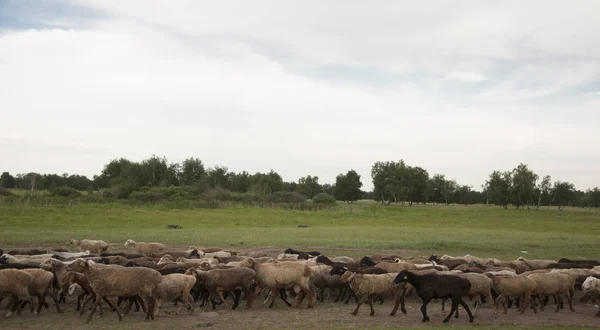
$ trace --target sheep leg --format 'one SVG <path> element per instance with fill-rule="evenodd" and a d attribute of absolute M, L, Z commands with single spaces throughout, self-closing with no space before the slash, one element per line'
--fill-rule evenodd
<path fill-rule="evenodd" d="M 341 301 L 339 300 L 342 299 L 344 294 L 346 293 L 346 288 L 341 288 L 339 289 L 339 293 L 338 295 L 334 301 L 335 302 Z"/>
<path fill-rule="evenodd" d="M 557 301 L 556 305 L 555 312 L 558 312 L 560 308 L 563 304 L 562 295 L 561 297 L 560 293 L 556 293 L 554 296 Z"/>
<path fill-rule="evenodd" d="M 422 305 L 420 309 L 422 313 L 423 317 L 422 322 L 427 322 L 429 321 L 429 317 L 427 315 L 427 305 L 431 300 L 433 298 L 428 298 L 426 299 L 422 299 L 423 302 Z"/>
<path fill-rule="evenodd" d="M 150 319 L 154 320 L 154 313 L 156 305 L 156 297 L 154 297 L 150 295 L 148 295 L 147 298 L 148 303 L 147 305 L 146 320 Z"/>
<path fill-rule="evenodd" d="M 445 310 L 445 302 L 450 298 L 446 297 L 442 299 L 442 304 L 441 302 L 442 307 L 441 312 L 440 311 L 441 316 L 445 316 L 446 315 Z"/>
<path fill-rule="evenodd" d="M 573 298 L 573 293 L 571 292 L 567 292 L 567 298 L 569 306 L 569 308 L 571 312 L 575 312 L 575 311 L 572 304 Z"/>
<path fill-rule="evenodd" d="M 459 302 L 462 307 L 466 310 L 469 316 L 469 322 L 472 323 L 474 319 L 474 315 L 471 312 L 468 306 L 460 296 L 459 298 Z"/>
<path fill-rule="evenodd" d="M 504 310 L 504 314 L 507 314 L 507 309 L 505 304 L 506 302 L 506 298 L 503 293 L 500 293 L 496 298 L 493 303 L 493 313 L 496 314 L 497 306 L 499 302 L 502 302 L 503 304 Z"/>
<path fill-rule="evenodd" d="M 45 292 L 46 295 L 50 296 L 50 298 L 54 301 L 55 305 L 55 307 L 58 313 L 62 313 L 61 309 L 60 308 L 58 299 L 56 294 L 49 288 L 47 288 Z"/>
<path fill-rule="evenodd" d="M 390 316 L 394 316 L 398 309 L 400 303 L 401 305 L 401 311 L 405 314 L 407 313 L 405 307 L 405 303 L 404 294 L 405 290 L 404 290 L 399 294 L 397 294 L 394 298 L 394 307 L 391 313 L 390 312 Z"/>
<path fill-rule="evenodd" d="M 492 298 L 492 294 L 490 290 L 487 294 L 487 299 L 486 299 L 489 304 L 493 305 L 494 303 L 494 299 Z M 496 310 L 497 309 L 493 308 L 493 317 L 496 318 L 497 318 Z M 477 315 L 476 313 L 475 315 Z"/>
<path fill-rule="evenodd" d="M 246 284 L 246 285 L 242 287 L 242 289 L 247 298 L 246 303 L 245 309 L 250 309 L 252 308 L 252 304 L 254 300 L 255 295 L 253 290 L 251 289 L 249 284 Z"/>
<path fill-rule="evenodd" d="M 368 302 L 370 307 L 370 316 L 374 316 L 375 312 L 373 306 L 372 300 L 372 296 L 370 294 L 367 299 Z"/>
<path fill-rule="evenodd" d="M 228 308 L 229 308 L 233 307 L 228 303 L 226 302 L 225 298 L 224 298 L 221 290 L 216 290 L 216 293 L 214 292 L 210 294 L 214 295 L 218 295 L 221 300 L 222 300 L 224 305 Z"/>
<path fill-rule="evenodd" d="M 93 315 L 95 312 L 101 300 L 101 298 L 104 298 L 104 296 L 101 297 L 98 295 L 97 294 L 92 305 L 91 311 L 89 317 L 86 322 L 87 323 L 89 323 L 92 319 Z M 119 313 L 118 306 L 117 308 L 117 312 Z M 121 317 L 120 314 L 119 314 L 119 318 Z"/>
<path fill-rule="evenodd" d="M 451 305 L 451 309 L 448 315 L 444 318 L 443 323 L 445 323 L 449 322 L 449 320 L 456 311 L 458 307 L 459 303 L 460 299 L 461 300 L 459 295 L 454 294 L 451 296 L 451 300 L 452 304 Z"/>
<path fill-rule="evenodd" d="M 291 307 L 292 305 L 291 303 L 287 301 L 287 297 L 286 290 L 282 288 L 279 292 L 280 292 L 280 296 L 283 301 L 289 306 L 287 307 Z"/>
<path fill-rule="evenodd" d="M 598 317 L 600 316 L 600 307 L 599 309 L 595 316 Z"/>
<path fill-rule="evenodd" d="M 236 290 L 235 289 L 233 298 L 234 300 L 234 305 L 233 303 L 232 309 L 236 309 L 239 305 L 239 302 L 242 295 L 242 291 L 238 290 Z"/>
<path fill-rule="evenodd" d="M 360 300 L 359 300 L 355 309 L 351 314 L 353 315 L 357 315 L 359 309 L 362 304 L 367 300 L 368 296 L 367 295 L 363 295 L 365 296 L 362 296 Z"/>

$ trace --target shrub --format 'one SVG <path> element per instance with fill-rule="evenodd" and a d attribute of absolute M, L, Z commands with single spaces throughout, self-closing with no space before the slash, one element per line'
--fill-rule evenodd
<path fill-rule="evenodd" d="M 225 189 L 218 187 L 217 188 L 213 188 L 208 190 L 201 195 L 201 199 L 207 201 L 227 201 L 232 199 L 232 196 L 231 192 Z"/>
<path fill-rule="evenodd" d="M 119 199 L 123 199 L 128 198 L 131 193 L 135 190 L 133 185 L 131 184 L 122 184 L 113 187 L 108 191 L 110 191 L 110 195 Z"/>
<path fill-rule="evenodd" d="M 323 192 L 318 194 L 312 198 L 313 203 L 317 204 L 332 205 L 336 203 L 335 198 L 332 196 L 326 193 Z"/>
<path fill-rule="evenodd" d="M 128 197 L 129 199 L 134 200 L 148 202 L 152 202 L 162 200 L 167 198 L 167 196 L 159 191 L 155 190 L 148 190 L 146 191 L 135 191 L 131 193 Z"/>
<path fill-rule="evenodd" d="M 306 201 L 306 196 L 303 195 L 296 192 L 295 192 L 278 191 L 268 196 L 269 201 L 276 203 L 305 203 Z"/>
<path fill-rule="evenodd" d="M 0 187 L 0 196 L 9 197 L 15 196 L 12 192 L 6 189 L 7 188 Z"/>
<path fill-rule="evenodd" d="M 77 197 L 81 195 L 81 193 L 77 190 L 71 187 L 67 186 L 59 186 L 54 188 L 50 190 L 50 192 L 52 196 L 73 197 Z"/>

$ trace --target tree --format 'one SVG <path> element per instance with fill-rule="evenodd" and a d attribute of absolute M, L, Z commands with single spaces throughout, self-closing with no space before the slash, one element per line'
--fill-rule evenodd
<path fill-rule="evenodd" d="M 191 157 L 184 160 L 181 164 L 181 169 L 179 173 L 179 182 L 183 185 L 191 185 L 200 183 L 206 176 L 206 172 L 203 164 L 201 160 L 197 158 Z"/>
<path fill-rule="evenodd" d="M 517 209 L 522 206 L 530 204 L 533 201 L 534 195 L 535 184 L 539 176 L 535 174 L 535 173 L 528 169 L 527 165 L 521 163 L 512 171 L 511 176 L 512 180 L 512 184 L 510 188 L 510 194 L 513 203 Z"/>
<path fill-rule="evenodd" d="M 227 174 L 228 172 L 228 167 L 216 165 L 208 170 L 207 180 L 208 184 L 211 188 L 217 188 L 229 189 L 229 183 Z"/>
<path fill-rule="evenodd" d="M 556 204 L 561 211 L 563 206 L 570 205 L 574 198 L 575 190 L 573 183 L 566 182 L 556 181 L 551 191 L 553 198 L 551 204 Z"/>
<path fill-rule="evenodd" d="M 258 172 L 254 174 L 251 178 L 251 184 L 250 191 L 254 194 L 266 195 L 271 194 L 275 192 L 282 191 L 284 187 L 283 179 L 278 173 L 271 169 L 269 173 L 262 173 Z"/>
<path fill-rule="evenodd" d="M 592 207 L 596 207 L 596 208 L 600 207 L 600 190 L 597 186 L 592 190 L 587 190 L 585 194 L 585 204 L 590 210 Z"/>
<path fill-rule="evenodd" d="M 360 181 L 360 177 L 355 170 L 351 169 L 345 174 L 339 174 L 336 178 L 335 188 L 334 195 L 335 199 L 343 201 L 352 203 L 355 201 L 360 199 L 362 194 L 360 189 L 362 186 L 362 182 Z"/>
<path fill-rule="evenodd" d="M 537 187 L 538 195 L 538 200 L 536 210 L 539 210 L 542 201 L 542 197 L 548 195 L 550 191 L 551 187 L 551 176 L 549 175 L 545 175 L 542 180 Z"/>
<path fill-rule="evenodd" d="M 414 202 L 418 203 L 420 202 L 424 203 L 427 199 L 427 191 L 429 180 L 429 176 L 428 172 L 424 169 L 420 167 L 409 167 L 408 170 L 411 177 L 410 180 L 409 196 L 408 197 L 410 206 Z"/>
<path fill-rule="evenodd" d="M 452 199 L 452 197 L 455 193 L 455 192 L 458 188 L 458 183 L 454 180 L 445 180 L 443 186 L 442 191 L 442 195 L 444 199 L 446 205 L 448 205 Z"/>
<path fill-rule="evenodd" d="M 428 201 L 436 203 L 440 203 L 443 199 L 443 195 L 444 187 L 446 180 L 444 174 L 436 174 L 429 180 L 427 189 Z"/>
<path fill-rule="evenodd" d="M 497 205 L 502 205 L 504 209 L 507 209 L 510 197 L 511 186 L 512 182 L 512 176 L 511 172 L 506 172 L 494 171 L 490 174 L 489 185 L 490 196 L 493 202 Z"/>
<path fill-rule="evenodd" d="M 377 162 L 372 166 L 371 175 L 375 189 L 373 190 L 375 199 L 388 204 L 392 201 L 397 202 L 403 202 L 407 200 L 410 194 L 412 186 L 412 178 L 409 167 L 407 167 L 404 161 L 400 160 L 399 162 L 390 161 L 384 162 Z"/>
<path fill-rule="evenodd" d="M 36 186 L 36 182 L 40 180 L 38 179 L 42 177 L 37 173 L 31 172 L 26 175 L 26 176 L 29 181 L 30 185 L 30 189 L 32 190 L 30 192 L 32 195 Z"/>
<path fill-rule="evenodd" d="M 308 175 L 305 177 L 303 177 L 298 180 L 298 184 L 296 188 L 296 192 L 304 195 L 311 199 L 316 195 L 322 191 L 322 187 L 318 182 L 318 176 L 312 176 Z"/>
<path fill-rule="evenodd" d="M 9 189 L 10 188 L 15 188 L 15 178 L 8 172 L 3 172 L 0 176 L 0 185 L 1 187 Z"/>

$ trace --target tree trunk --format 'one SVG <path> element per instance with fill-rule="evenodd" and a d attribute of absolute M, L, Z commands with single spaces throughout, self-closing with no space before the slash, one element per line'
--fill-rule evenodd
<path fill-rule="evenodd" d="M 410 201 L 409 202 L 409 206 L 412 206 L 412 203 L 414 202 Z"/>

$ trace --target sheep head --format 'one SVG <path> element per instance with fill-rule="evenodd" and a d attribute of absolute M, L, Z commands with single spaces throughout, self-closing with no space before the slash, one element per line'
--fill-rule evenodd
<path fill-rule="evenodd" d="M 409 281 L 409 277 L 414 274 L 409 271 L 404 270 L 404 271 L 399 272 L 394 281 L 395 284 L 399 284 L 404 282 L 408 282 Z"/>
<path fill-rule="evenodd" d="M 4 264 L 8 262 L 8 256 L 6 254 L 2 254 L 4 255 L 0 256 L 0 264 Z"/>
<path fill-rule="evenodd" d="M 133 240 L 129 239 L 125 242 L 124 246 L 126 246 L 126 247 L 134 244 L 135 242 Z"/>
<path fill-rule="evenodd" d="M 53 271 L 54 269 L 57 265 L 57 260 L 50 258 L 45 260 L 40 264 L 40 268 L 41 268 L 48 271 Z"/>
<path fill-rule="evenodd" d="M 355 273 L 349 271 L 345 271 L 341 276 L 340 278 L 340 282 L 345 283 L 347 283 L 351 281 L 356 275 Z"/>
<path fill-rule="evenodd" d="M 240 262 L 239 267 L 244 267 L 251 268 L 251 269 L 255 267 L 256 263 L 256 261 L 252 258 L 250 257 L 245 259 Z"/>
<path fill-rule="evenodd" d="M 69 271 L 82 272 L 89 266 L 85 259 L 81 259 L 83 258 L 79 258 L 75 260 L 71 263 L 72 264 L 67 265 L 66 270 Z"/>
<path fill-rule="evenodd" d="M 70 238 L 72 239 L 70 239 L 65 243 L 68 245 L 74 244 L 74 239 Z"/>

